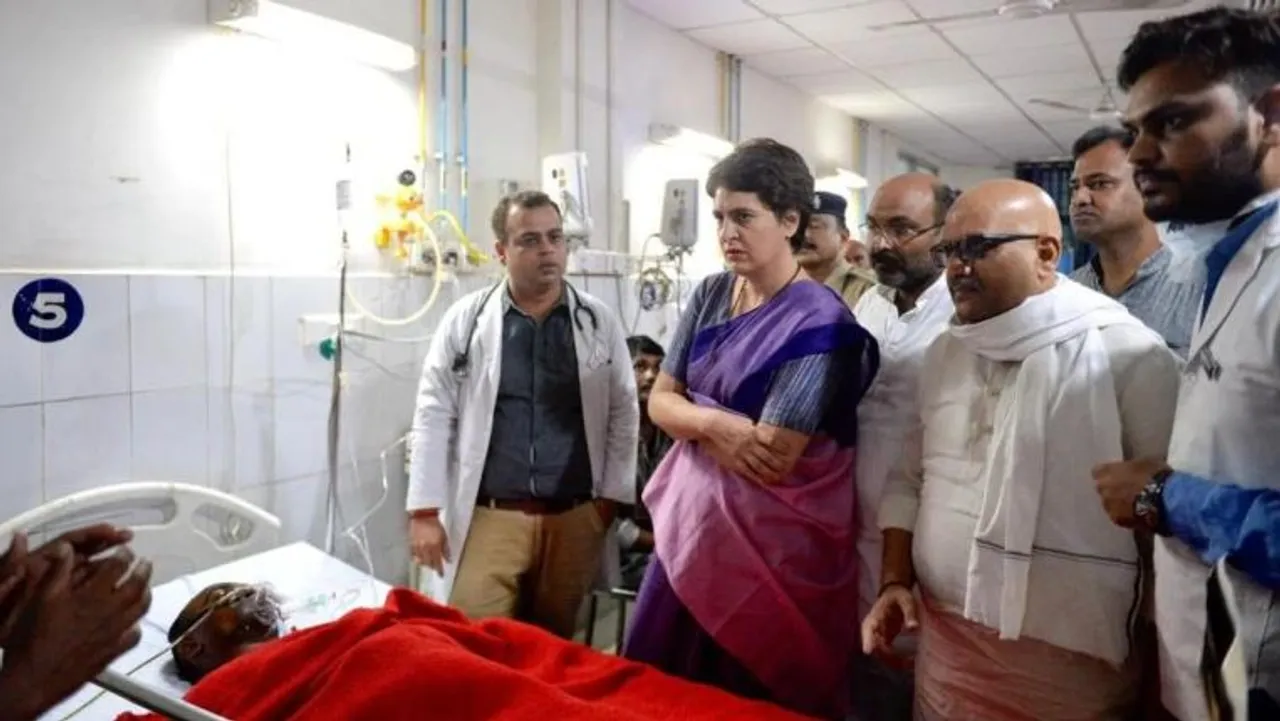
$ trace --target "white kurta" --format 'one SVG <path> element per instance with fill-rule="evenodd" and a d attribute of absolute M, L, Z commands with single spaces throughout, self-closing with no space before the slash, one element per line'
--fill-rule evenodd
<path fill-rule="evenodd" d="M 1192 335 L 1187 371 L 1183 376 L 1169 456 L 1171 467 L 1209 480 L 1242 486 L 1280 489 L 1280 212 L 1253 234 L 1227 266 L 1205 315 Z M 1206 624 L 1206 583 L 1211 569 L 1178 540 L 1159 538 L 1155 550 L 1156 591 L 1155 604 L 1159 640 L 1162 695 L 1165 706 L 1182 721 L 1209 721 L 1199 668 Z M 1242 627 L 1237 631 L 1245 646 L 1251 686 L 1263 687 L 1280 696 L 1280 614 L 1276 594 L 1233 572 Z M 1280 196 L 1274 194 L 1249 205 L 1245 212 Z M 1211 378 L 1205 367 L 1216 368 L 1217 378 Z"/>
<path fill-rule="evenodd" d="M 968 351 L 948 335 L 931 347 L 921 371 L 920 406 L 925 423 L 909 436 L 902 463 L 891 476 L 880 511 L 880 527 L 912 530 L 915 570 L 931 610 L 923 624 L 917 666 L 917 700 L 928 719 L 958 719 L 1062 721 L 1112 719 L 1137 693 L 1131 675 L 1099 660 L 1027 638 L 1011 641 L 998 639 L 996 631 L 963 620 L 970 554 L 985 490 L 978 486 L 998 422 L 1011 416 L 1008 403 L 1020 364 L 991 362 Z M 1115 385 L 1121 425 L 1121 445 L 1125 458 L 1162 457 L 1166 451 L 1178 380 L 1178 360 L 1141 327 L 1113 326 L 1101 330 Z M 1041 510 L 1041 522 L 1065 523 Z M 1089 483 L 1089 468 L 1084 468 L 1081 483 Z M 1028 618 L 1043 612 L 1028 606 Z"/>
<path fill-rule="evenodd" d="M 859 512 L 859 535 L 857 543 L 859 562 L 859 620 L 865 618 L 876 599 L 880 583 L 882 540 L 877 514 L 890 471 L 897 463 L 908 434 L 918 414 L 918 379 L 926 350 L 945 329 L 955 310 L 944 277 L 940 277 L 921 295 L 915 307 L 906 313 L 899 314 L 891 288 L 879 284 L 864 294 L 854 308 L 855 319 L 877 340 L 881 356 L 879 372 L 858 407 L 859 436 L 856 474 Z"/>

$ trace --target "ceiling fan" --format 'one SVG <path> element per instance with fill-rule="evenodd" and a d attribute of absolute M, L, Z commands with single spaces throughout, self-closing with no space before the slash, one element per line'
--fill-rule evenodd
<path fill-rule="evenodd" d="M 1049 99 L 1035 98 L 1028 99 L 1028 103 L 1071 112 L 1084 116 L 1093 122 L 1115 124 L 1123 115 L 1112 98 L 1109 87 L 1096 105 L 1091 108 Z"/>
<path fill-rule="evenodd" d="M 938 17 L 896 22 L 872 26 L 869 30 L 883 30 L 891 28 L 946 23 L 987 18 L 998 19 L 1018 20 L 1073 13 L 1117 11 L 1166 10 L 1181 8 L 1189 4 L 1191 0 L 1008 0 L 995 9 Z"/>

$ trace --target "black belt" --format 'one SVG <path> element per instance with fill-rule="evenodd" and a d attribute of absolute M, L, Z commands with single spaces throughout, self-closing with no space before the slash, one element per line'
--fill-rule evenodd
<path fill-rule="evenodd" d="M 518 511 L 530 515 L 553 515 L 563 513 L 574 509 L 593 500 L 589 498 L 557 499 L 525 499 L 513 500 L 495 499 L 481 494 L 477 500 L 477 506 L 487 508 L 502 510 Z"/>

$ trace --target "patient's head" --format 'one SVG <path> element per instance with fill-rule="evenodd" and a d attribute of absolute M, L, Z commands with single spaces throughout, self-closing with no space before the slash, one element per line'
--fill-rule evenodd
<path fill-rule="evenodd" d="M 276 598 L 264 589 L 243 584 L 223 583 L 207 587 L 190 600 L 169 629 L 168 638 L 173 647 L 173 656 L 179 677 L 190 683 L 196 683 L 204 676 L 262 643 L 278 638 L 280 634 L 280 623 L 283 617 Z"/>

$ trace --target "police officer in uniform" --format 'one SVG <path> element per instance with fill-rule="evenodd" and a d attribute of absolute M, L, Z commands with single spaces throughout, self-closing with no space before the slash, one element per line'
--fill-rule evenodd
<path fill-rule="evenodd" d="M 813 213 L 810 218 L 803 242 L 797 256 L 801 265 L 811 278 L 824 283 L 841 294 L 850 309 L 868 289 L 875 285 L 875 276 L 869 271 L 851 266 L 844 258 L 844 245 L 850 234 L 845 218 L 848 201 L 834 193 L 819 191 L 816 195 Z"/>

